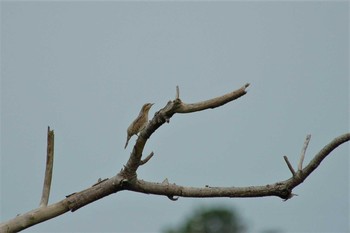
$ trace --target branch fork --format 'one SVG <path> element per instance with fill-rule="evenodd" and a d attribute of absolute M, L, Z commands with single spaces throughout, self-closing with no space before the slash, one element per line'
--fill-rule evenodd
<path fill-rule="evenodd" d="M 162 183 L 148 182 L 137 178 L 137 170 L 139 166 L 144 165 L 153 157 L 154 153 L 152 152 L 142 160 L 142 153 L 149 137 L 164 123 L 169 123 L 171 117 L 176 113 L 189 113 L 219 107 L 245 95 L 249 84 L 245 84 L 244 86 L 234 91 L 218 97 L 204 101 L 195 103 L 187 104 L 181 101 L 179 87 L 176 87 L 175 99 L 167 103 L 165 107 L 156 112 L 153 118 L 139 135 L 126 164 L 119 173 L 110 178 L 104 179 L 100 179 L 90 187 L 84 190 L 67 195 L 66 198 L 54 204 L 48 205 L 48 197 L 51 182 L 45 182 L 51 179 L 52 169 L 47 165 L 45 176 L 45 180 L 40 207 L 0 224 L 0 232 L 17 232 L 39 223 L 63 214 L 69 211 L 73 212 L 84 206 L 109 195 L 121 191 L 128 190 L 147 194 L 162 195 L 167 197 L 174 202 L 180 197 L 205 198 L 224 197 L 233 198 L 275 196 L 288 200 L 297 194 L 292 194 L 293 189 L 304 181 L 320 164 L 332 151 L 342 144 L 350 140 L 350 133 L 343 134 L 334 139 L 318 152 L 311 160 L 307 166 L 303 167 L 303 163 L 307 149 L 311 136 L 307 136 L 302 149 L 298 165 L 298 169 L 296 172 L 286 156 L 283 157 L 292 175 L 289 179 L 271 184 L 260 186 L 236 187 L 187 187 L 175 184 L 170 184 L 167 178 Z M 53 164 L 53 132 L 48 128 L 48 155 L 47 164 Z M 52 159 L 49 159 L 49 154 L 52 154 Z"/>
<path fill-rule="evenodd" d="M 311 139 L 311 134 L 308 134 L 306 137 L 301 153 L 300 158 L 298 165 L 298 172 L 302 172 L 303 168 L 302 169 L 303 162 L 305 158 L 305 154 L 309 143 Z M 297 173 L 295 171 L 293 167 L 289 161 L 287 156 L 284 156 L 284 159 L 287 164 L 287 165 L 293 176 L 294 177 L 295 177 Z"/>
<path fill-rule="evenodd" d="M 170 121 L 170 118 L 176 113 L 189 113 L 211 109 L 221 106 L 238 98 L 246 94 L 249 83 L 244 85 L 244 86 L 237 90 L 215 98 L 200 102 L 189 104 L 187 104 L 181 101 L 179 87 L 176 87 L 176 93 L 174 101 L 168 101 L 167 105 L 163 108 L 156 112 L 152 120 L 151 119 L 145 129 L 141 131 L 137 139 L 125 168 L 120 175 L 127 178 L 131 176 L 133 177 L 137 177 L 136 172 L 139 166 L 144 163 L 141 162 L 142 154 L 143 149 L 149 137 L 163 124 Z"/>

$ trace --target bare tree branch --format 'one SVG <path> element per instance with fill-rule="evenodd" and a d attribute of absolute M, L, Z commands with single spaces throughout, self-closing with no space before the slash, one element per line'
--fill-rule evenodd
<path fill-rule="evenodd" d="M 54 154 L 54 131 L 49 129 L 51 128 L 49 127 L 48 126 L 47 145 L 47 155 L 46 166 L 45 177 L 43 187 L 42 195 L 40 203 L 40 207 L 47 206 L 49 198 L 51 185 L 53 168 Z"/>
<path fill-rule="evenodd" d="M 298 185 L 305 180 L 306 177 L 311 174 L 330 153 L 339 146 L 344 143 L 350 140 L 350 133 L 346 133 L 342 135 L 337 137 L 319 151 L 316 155 L 309 163 L 306 167 L 297 173 L 302 178 L 301 182 L 297 182 L 293 188 Z"/>
<path fill-rule="evenodd" d="M 155 152 L 151 152 L 146 158 L 140 161 L 140 165 L 144 165 L 145 164 L 153 157 L 154 153 Z"/>
<path fill-rule="evenodd" d="M 140 165 L 144 164 L 153 156 L 153 152 L 143 160 L 141 159 L 144 147 L 148 139 L 160 126 L 166 122 L 176 113 L 188 113 L 221 106 L 246 94 L 246 89 L 250 84 L 246 84 L 242 88 L 222 96 L 202 102 L 190 104 L 186 104 L 181 101 L 179 97 L 179 90 L 177 89 L 176 99 L 168 102 L 166 106 L 157 112 L 152 119 L 138 137 L 126 165 L 118 174 L 108 179 L 100 180 L 85 190 L 67 195 L 65 199 L 56 203 L 33 210 L 0 224 L 0 232 L 17 232 L 39 223 L 63 214 L 69 211 L 73 212 L 84 206 L 109 195 L 120 191 L 127 190 L 148 194 L 163 195 L 172 200 L 176 200 L 180 197 L 207 198 L 220 197 L 240 198 L 249 197 L 277 196 L 285 200 L 290 199 L 294 195 L 292 192 L 293 188 L 302 183 L 320 164 L 327 155 L 340 145 L 350 140 L 350 132 L 336 138 L 319 151 L 304 169 L 299 170 L 295 172 L 288 160 L 286 156 L 284 158 L 293 176 L 287 180 L 261 186 L 235 187 L 187 187 L 169 183 L 167 179 L 161 183 L 149 182 L 138 179 L 136 171 Z M 304 143 L 305 152 L 307 146 Z"/>
<path fill-rule="evenodd" d="M 176 94 L 175 99 L 180 99 L 179 86 L 176 86 Z"/>
<path fill-rule="evenodd" d="M 250 84 L 245 84 L 244 86 L 237 90 L 229 93 L 222 96 L 211 99 L 201 102 L 189 104 L 184 103 L 178 98 L 172 101 L 169 101 L 166 106 L 157 112 L 155 114 L 153 118 L 146 127 L 140 134 L 138 138 L 128 161 L 121 175 L 127 179 L 131 181 L 135 181 L 136 176 L 136 172 L 140 164 L 143 149 L 148 139 L 160 126 L 166 122 L 169 122 L 169 119 L 176 113 L 188 113 L 205 110 L 205 109 L 214 108 L 221 106 L 242 96 L 246 94 L 246 89 Z M 176 97 L 179 97 L 179 90 L 177 87 Z"/>
<path fill-rule="evenodd" d="M 289 161 L 287 156 L 284 156 L 284 159 L 287 164 L 287 165 L 293 176 L 297 175 L 296 174 L 295 171 L 292 166 L 290 162 Z"/>
<path fill-rule="evenodd" d="M 347 133 L 336 138 L 328 144 L 318 153 L 315 156 L 305 168 L 297 172 L 294 176 L 287 180 L 278 182 L 273 184 L 269 184 L 262 186 L 238 187 L 186 187 L 174 184 L 155 183 L 139 180 L 126 188 L 130 190 L 143 193 L 170 196 L 190 197 L 197 198 L 230 197 L 230 198 L 237 197 L 254 197 L 273 196 L 277 196 L 285 200 L 289 199 L 293 196 L 292 189 L 304 181 L 319 165 L 324 158 L 340 145 L 350 140 L 350 133 Z"/>
<path fill-rule="evenodd" d="M 0 224 L 0 232 L 17 232 L 52 218 L 56 217 L 65 213 L 69 211 L 73 212 L 82 207 L 97 200 L 109 195 L 117 192 L 123 189 L 123 181 L 119 174 L 109 179 L 106 179 L 93 185 L 93 186 L 82 191 L 70 194 L 64 199 L 54 204 L 38 208 L 16 217 L 8 221 L 4 222 Z"/>
<path fill-rule="evenodd" d="M 186 104 L 182 102 L 178 107 L 176 111 L 176 113 L 188 113 L 205 110 L 211 108 L 211 109 L 222 106 L 223 105 L 238 98 L 247 93 L 246 90 L 249 86 L 251 84 L 247 83 L 241 88 L 237 90 L 230 93 L 225 94 L 225 95 L 208 100 L 196 103 L 188 104 Z"/>
<path fill-rule="evenodd" d="M 298 169 L 299 171 L 302 170 L 303 160 L 304 162 L 305 155 L 309 142 L 311 138 L 311 137 L 310 133 L 309 135 L 307 135 L 302 149 L 300 158 L 298 166 Z"/>

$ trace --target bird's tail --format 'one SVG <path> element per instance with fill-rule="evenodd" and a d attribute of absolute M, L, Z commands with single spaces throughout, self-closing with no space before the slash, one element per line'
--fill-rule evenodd
<path fill-rule="evenodd" d="M 130 136 L 128 134 L 126 142 L 124 149 L 126 149 L 127 146 L 130 139 Z"/>

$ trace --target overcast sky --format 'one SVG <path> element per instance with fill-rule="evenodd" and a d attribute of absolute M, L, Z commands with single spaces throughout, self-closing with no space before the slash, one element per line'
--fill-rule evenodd
<path fill-rule="evenodd" d="M 50 204 L 62 200 L 66 195 L 89 187 L 99 179 L 114 176 L 125 164 L 136 138 L 131 139 L 128 149 L 124 150 L 127 128 L 145 102 L 154 102 L 150 116 L 175 97 L 175 87 L 179 84 L 182 101 L 189 103 L 215 97 L 239 88 L 247 82 L 251 83 L 247 95 L 220 108 L 184 115 L 174 115 L 170 122 L 157 130 L 145 147 L 145 154 L 154 151 L 155 157 L 138 171 L 138 178 L 159 183 L 166 178 L 172 183 L 190 186 L 240 186 L 263 185 L 287 179 L 291 175 L 283 159 L 284 154 L 296 166 L 306 134 L 312 135 L 305 162 L 335 137 L 349 131 L 349 1 L 297 2 L 112 2 L 19 2 L 1 1 L 1 222 L 37 207 L 40 199 L 45 167 L 47 125 L 55 130 L 55 159 Z M 272 228 L 284 233 L 303 232 L 349 232 L 349 143 L 336 149 L 305 182 L 292 191 L 299 195 L 286 202 L 276 197 L 249 199 L 180 199 L 174 203 L 165 197 L 140 194 L 125 191 L 107 197 L 72 213 L 68 213 L 28 229 L 24 232 L 159 232 L 167 226 L 175 226 L 185 220 L 195 207 L 225 206 L 235 208 L 243 218 L 250 232 L 262 232 Z"/>

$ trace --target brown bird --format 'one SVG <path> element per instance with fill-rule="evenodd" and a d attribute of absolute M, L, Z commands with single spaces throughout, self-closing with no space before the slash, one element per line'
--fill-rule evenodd
<path fill-rule="evenodd" d="M 138 116 L 130 125 L 127 130 L 127 138 L 126 143 L 124 149 L 126 148 L 130 139 L 133 135 L 136 135 L 140 132 L 147 126 L 148 120 L 148 115 L 149 111 L 153 104 L 154 103 L 147 103 L 145 104 L 144 104 Z"/>

